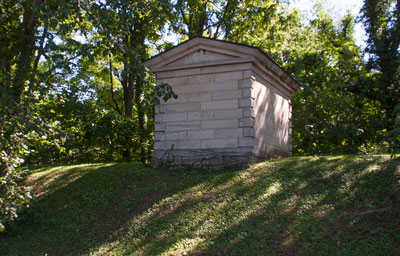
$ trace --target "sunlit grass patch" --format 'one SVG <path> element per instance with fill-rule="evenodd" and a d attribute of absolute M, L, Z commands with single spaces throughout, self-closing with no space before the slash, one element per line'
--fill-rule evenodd
<path fill-rule="evenodd" d="M 107 164 L 51 167 L 35 172 L 28 180 L 36 189 L 37 198 L 32 207 L 15 226 L 14 233 L 7 235 L 1 245 L 11 255 L 122 255 L 391 255 L 400 254 L 400 177 L 399 173 L 400 161 L 391 159 L 386 156 L 323 156 L 280 159 L 252 165 L 248 168 L 209 172 L 201 170 L 183 171 L 170 171 L 156 170 L 140 164 Z"/>
<path fill-rule="evenodd" d="M 40 168 L 33 170 L 31 175 L 27 178 L 26 183 L 28 186 L 32 184 L 34 185 L 34 192 L 37 198 L 38 197 L 45 193 L 50 192 L 47 190 L 56 190 L 69 184 L 83 176 L 86 173 L 95 170 L 95 169 L 107 167 L 112 165 L 111 163 L 107 164 L 101 163 L 103 164 L 85 164 L 66 166 L 59 166 L 43 168 Z"/>

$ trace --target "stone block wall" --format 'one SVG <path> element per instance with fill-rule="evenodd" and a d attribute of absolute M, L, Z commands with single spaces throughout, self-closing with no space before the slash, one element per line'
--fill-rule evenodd
<path fill-rule="evenodd" d="M 252 80 L 251 97 L 253 104 L 253 111 L 252 118 L 254 118 L 254 133 L 255 143 L 253 152 L 257 158 L 274 158 L 290 156 L 292 148 L 291 137 L 291 133 L 292 129 L 291 124 L 291 115 L 292 111 L 291 106 L 291 94 L 270 77 L 260 72 L 257 72 L 257 68 L 255 68 L 254 76 Z"/>
<path fill-rule="evenodd" d="M 281 68 L 277 64 L 258 48 L 216 40 L 203 38 L 194 38 L 152 58 L 146 61 L 145 65 L 156 74 L 157 84 L 168 83 L 179 97 L 156 106 L 155 127 L 155 140 L 152 162 L 156 164 L 164 160 L 173 160 L 176 164 L 213 165 L 247 163 L 273 157 L 291 156 L 291 96 L 299 87 L 298 82 Z"/>
<path fill-rule="evenodd" d="M 157 83 L 168 83 L 179 97 L 156 106 L 155 142 L 153 156 L 154 160 L 172 158 L 178 163 L 184 164 L 201 163 L 221 164 L 226 163 L 247 163 L 251 157 L 254 144 L 254 132 L 253 127 L 254 121 L 251 116 L 252 110 L 251 102 L 249 97 L 251 85 L 250 80 L 251 73 L 249 65 L 226 65 L 214 70 L 207 68 L 198 68 L 186 70 L 182 73 L 170 72 L 171 71 L 157 73 Z"/>

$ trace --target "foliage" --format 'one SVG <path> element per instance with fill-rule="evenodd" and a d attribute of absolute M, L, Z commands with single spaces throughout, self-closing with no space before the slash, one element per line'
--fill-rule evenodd
<path fill-rule="evenodd" d="M 256 30 L 249 33 L 243 32 L 243 42 L 258 46 L 271 56 L 299 81 L 301 88 L 293 97 L 293 152 L 298 155 L 356 153 L 382 150 L 380 143 L 384 137 L 386 127 L 382 124 L 384 112 L 379 101 L 368 98 L 364 93 L 364 87 L 369 83 L 373 83 L 370 75 L 364 65 L 360 49 L 356 44 L 353 36 L 354 26 L 354 17 L 345 14 L 337 24 L 322 6 L 316 5 L 313 17 L 303 21 L 296 10 L 284 12 L 280 11 L 283 7 L 277 9 L 275 16 L 268 16 L 270 25 L 258 26 Z"/>
<path fill-rule="evenodd" d="M 379 100 L 382 104 L 384 109 L 386 110 L 388 127 L 393 125 L 396 114 L 395 107 L 400 97 L 400 7 L 400 1 L 390 0 L 384 0 L 380 1 L 374 0 L 365 0 L 361 12 L 363 24 L 368 36 L 368 46 L 366 50 L 369 54 L 369 67 L 373 72 L 376 77 L 376 82 L 370 90 L 374 91 L 373 97 Z"/>
<path fill-rule="evenodd" d="M 280 6 L 279 1 L 270 0 L 266 1 L 254 0 L 246 0 L 242 1 L 234 0 L 228 1 L 224 0 L 200 1 L 190 1 L 177 0 L 173 7 L 171 22 L 172 29 L 179 35 L 190 38 L 197 36 L 200 37 L 222 38 L 237 42 L 241 42 L 252 39 L 256 42 L 257 33 L 264 34 L 268 34 L 273 31 L 278 34 L 280 29 L 284 27 L 286 22 L 285 17 L 280 11 Z"/>
<path fill-rule="evenodd" d="M 0 86 L 0 139 L 0 149 L 1 153 L 0 162 L 0 175 L 1 185 L 0 190 L 1 210 L 0 224 L 9 219 L 14 219 L 16 216 L 15 212 L 20 205 L 26 203 L 29 196 L 24 188 L 18 186 L 18 180 L 22 173 L 22 164 L 27 155 L 32 151 L 28 142 L 35 136 L 39 138 L 45 136 L 46 132 L 43 127 L 46 123 L 37 113 L 36 104 L 49 88 L 42 86 L 46 80 L 51 78 L 57 70 L 63 67 L 68 70 L 69 61 L 61 55 L 51 55 L 57 49 L 62 53 L 69 51 L 69 47 L 65 45 L 59 45 L 54 41 L 61 31 L 70 30 L 76 26 L 80 16 L 75 4 L 71 2 L 55 1 L 5 1 L 0 2 L 0 21 L 2 25 L 0 29 Z M 53 60 L 42 66 L 41 60 L 42 56 Z M 68 45 L 73 44 L 72 39 Z"/>
<path fill-rule="evenodd" d="M 166 98 L 175 96 L 168 86 L 153 87 L 154 79 L 146 73 L 140 62 L 148 56 L 145 41 L 159 38 L 158 32 L 163 25 L 164 4 L 159 1 L 138 1 L 134 3 L 127 1 L 38 1 L 1 1 L 0 6 L 1 33 L 0 58 L 0 120 L 2 125 L 0 129 L 0 148 L 2 153 L 0 160 L 0 177 L 2 181 L 0 192 L 2 217 L 0 223 L 9 218 L 14 218 L 18 205 L 27 203 L 23 187 L 18 187 L 17 178 L 22 171 L 22 167 L 32 164 L 88 161 L 129 160 L 133 157 L 145 161 L 149 158 L 152 140 L 153 109 L 158 100 L 155 95 Z M 145 26 L 148 22 L 157 20 L 154 26 Z M 120 108 L 124 107 L 124 118 Z M 107 106 L 111 99 L 112 106 Z"/>
<path fill-rule="evenodd" d="M 400 154 L 400 104 L 398 104 L 396 108 L 396 111 L 397 115 L 394 124 L 393 128 L 390 132 L 389 134 L 390 142 L 390 147 L 391 155 L 392 157 L 396 157 L 396 155 Z"/>
<path fill-rule="evenodd" d="M 376 1 L 378 0 L 364 0 L 364 4 L 361 10 L 362 20 L 363 24 L 368 36 L 366 52 L 369 54 L 369 61 L 368 65 L 375 78 L 375 83 L 364 89 L 374 91 L 369 97 L 379 100 L 386 111 L 385 125 L 390 132 L 388 136 L 392 153 L 399 151 L 398 136 L 399 132 L 398 127 L 399 123 L 398 118 L 398 100 L 400 97 L 400 1 L 390 0 Z"/>
<path fill-rule="evenodd" d="M 302 17 L 299 11 L 287 9 L 288 1 L 232 0 L 170 1 L 142 0 L 138 1 L 118 0 L 57 1 L 53 0 L 17 1 L 5 0 L 0 2 L 0 148 L 0 188 L 1 212 L 0 223 L 15 218 L 18 207 L 28 202 L 29 196 L 18 181 L 27 167 L 34 164 L 114 161 L 149 160 L 153 143 L 154 107 L 161 99 L 165 101 L 176 96 L 167 84 L 155 85 L 155 78 L 147 72 L 142 62 L 157 50 L 169 48 L 171 44 L 163 44 L 163 37 L 169 32 L 176 32 L 181 39 L 203 36 L 228 40 L 260 47 L 298 79 L 302 87 L 293 97 L 294 153 L 301 155 L 350 153 L 382 151 L 389 144 L 394 155 L 398 151 L 399 117 L 395 106 L 400 98 L 399 71 L 399 0 L 366 0 L 362 12 L 362 21 L 368 33 L 368 49 L 369 63 L 364 62 L 361 49 L 356 45 L 353 36 L 354 18 L 347 14 L 337 22 L 318 4 L 312 17 Z"/>
<path fill-rule="evenodd" d="M 135 120 L 134 124 L 138 126 L 135 130 L 138 140 L 132 148 L 140 151 L 139 158 L 142 162 L 146 162 L 150 156 L 151 144 L 152 116 L 152 105 L 144 100 L 149 98 L 147 94 L 152 95 L 153 89 L 147 90 L 153 81 L 147 76 L 142 61 L 148 57 L 149 47 L 145 40 L 158 40 L 169 10 L 169 4 L 165 1 L 155 1 L 151 0 L 141 1 L 111 0 L 109 1 L 96 1 L 86 7 L 88 17 L 94 27 L 96 32 L 92 39 L 92 43 L 95 47 L 95 64 L 102 66 L 98 73 L 93 73 L 98 79 L 102 80 L 109 93 L 99 90 L 99 94 L 110 107 L 119 114 Z M 126 148 L 123 153 L 125 161 L 129 161 L 132 157 L 130 148 Z M 108 58 L 106 67 L 103 65 L 106 58 Z M 171 92 L 167 97 L 176 96 Z M 122 92 L 117 92 L 122 86 Z M 121 107 L 119 102 L 124 102 Z M 152 22 L 152 26 L 147 25 Z"/>
<path fill-rule="evenodd" d="M 293 124 L 295 128 L 294 133 L 294 151 L 298 154 L 356 153 L 361 151 L 366 152 L 377 150 L 377 146 L 383 138 L 385 127 L 383 123 L 384 112 L 379 101 L 369 99 L 361 94 L 360 90 L 370 78 L 360 55 L 360 50 L 355 44 L 353 34 L 354 18 L 346 15 L 337 26 L 326 12 L 320 9 L 315 20 L 311 20 L 311 26 L 303 36 L 301 43 L 298 42 L 289 57 L 287 67 L 290 72 L 295 73 L 302 87 L 293 97 L 294 115 Z"/>
<path fill-rule="evenodd" d="M 7 255 L 122 255 L 329 255 L 396 255 L 400 253 L 399 198 L 400 161 L 384 156 L 338 156 L 334 157 L 311 157 L 291 158 L 260 163 L 244 169 L 240 169 L 206 172 L 200 170 L 182 171 L 155 170 L 141 164 L 100 164 L 48 167 L 35 170 L 27 179 L 27 184 L 34 187 L 35 198 L 30 209 L 22 214 L 20 219 L 1 240 L 2 252 Z"/>

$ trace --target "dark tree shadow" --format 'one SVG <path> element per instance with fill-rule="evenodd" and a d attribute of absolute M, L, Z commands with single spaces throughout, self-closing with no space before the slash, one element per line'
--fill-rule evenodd
<path fill-rule="evenodd" d="M 95 253 L 105 255 L 112 253 L 116 255 L 336 255 L 400 255 L 400 213 L 399 208 L 400 188 L 400 161 L 374 157 L 325 157 L 291 158 L 257 164 L 247 169 L 239 169 L 222 172 L 182 171 L 168 171 L 153 170 L 141 165 L 116 164 L 110 167 L 94 169 L 77 176 L 71 172 L 65 177 L 52 177 L 60 180 L 54 183 L 53 192 L 42 195 L 26 215 L 13 236 L 7 237 L 3 246 L 10 255 L 70 255 Z M 70 183 L 63 187 L 65 179 Z"/>
<path fill-rule="evenodd" d="M 257 193 L 257 188 L 265 187 L 270 185 L 266 180 L 281 182 L 282 186 L 278 193 L 271 195 L 266 203 L 254 213 L 239 223 L 219 234 L 207 249 L 201 251 L 200 255 L 398 255 L 400 251 L 400 225 L 399 200 L 400 196 L 399 185 L 399 171 L 400 161 L 382 161 L 378 158 L 371 159 L 365 158 L 357 162 L 349 162 L 355 157 L 349 157 L 342 159 L 332 159 L 321 157 L 316 161 L 312 160 L 298 164 L 295 159 L 290 159 L 278 169 L 272 173 L 266 173 L 258 179 L 249 187 L 238 185 L 242 193 L 251 193 L 253 198 L 258 198 L 252 194 Z M 250 201 L 247 207 L 254 207 L 255 203 Z M 386 245 L 386 249 L 375 244 Z"/>
<path fill-rule="evenodd" d="M 139 164 L 111 164 L 106 167 L 101 167 L 97 165 L 90 169 L 78 167 L 63 173 L 55 171 L 37 179 L 37 184 L 41 187 L 46 186 L 49 192 L 42 195 L 31 203 L 31 207 L 22 213 L 18 222 L 12 227 L 13 233 L 2 237 L 1 250 L 8 255 L 72 255 L 88 253 L 99 246 L 119 239 L 126 234 L 127 223 L 139 215 L 145 212 L 160 201 L 168 197 L 197 184 L 214 178 L 216 174 L 191 173 L 192 177 L 186 178 L 189 173 L 177 172 L 164 172 L 151 169 L 147 166 Z"/>

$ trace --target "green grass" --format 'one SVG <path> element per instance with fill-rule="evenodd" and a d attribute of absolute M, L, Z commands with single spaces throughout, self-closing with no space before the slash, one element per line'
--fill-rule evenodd
<path fill-rule="evenodd" d="M 335 157 L 313 157 L 291 158 L 260 163 L 245 169 L 217 171 L 171 171 L 155 170 L 140 164 L 119 164 L 115 163 L 50 167 L 39 169 L 27 178 L 27 183 L 32 186 L 35 198 L 29 209 L 21 213 L 19 222 L 11 226 L 11 233 L 0 236 L 0 255 L 7 255 L 318 255 L 400 255 L 400 160 L 390 160 L 387 156 L 339 156 Z"/>

